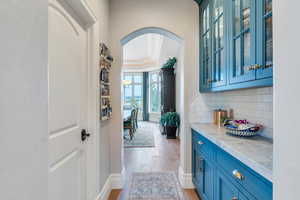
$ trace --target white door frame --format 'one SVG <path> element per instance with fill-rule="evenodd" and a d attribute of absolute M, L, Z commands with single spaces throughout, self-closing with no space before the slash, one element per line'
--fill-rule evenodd
<path fill-rule="evenodd" d="M 99 112 L 100 108 L 99 101 L 100 88 L 98 78 L 99 80 L 99 38 L 99 33 L 98 31 L 99 25 L 97 21 L 94 25 L 89 28 L 88 33 L 88 130 L 93 134 L 90 138 L 90 145 L 87 151 L 87 160 L 90 160 L 90 164 L 93 164 L 92 169 L 88 169 L 88 176 L 87 174 L 88 181 L 92 181 L 92 183 L 88 183 L 86 187 L 93 187 L 88 189 L 88 200 L 92 199 L 94 200 L 98 194 L 100 189 L 99 187 L 100 183 L 100 166 L 99 143 L 100 143 L 99 139 L 100 129 Z M 89 177 L 95 179 L 93 180 L 89 180 Z"/>

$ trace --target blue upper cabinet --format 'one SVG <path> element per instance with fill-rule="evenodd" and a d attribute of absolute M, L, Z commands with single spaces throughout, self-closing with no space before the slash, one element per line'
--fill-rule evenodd
<path fill-rule="evenodd" d="M 272 24 L 273 26 L 272 19 L 272 0 L 262 0 L 264 1 L 259 1 L 257 8 L 258 11 L 257 20 L 258 27 L 262 30 L 257 37 L 257 44 L 258 48 L 257 55 L 257 59 L 260 67 L 257 71 L 257 79 L 261 79 L 272 78 L 273 72 L 273 43 Z"/>
<path fill-rule="evenodd" d="M 200 6 L 200 92 L 209 92 L 230 90 L 255 87 L 272 86 L 273 82 L 272 73 L 273 75 L 272 36 L 272 0 L 203 0 L 198 2 Z"/>
<path fill-rule="evenodd" d="M 214 88 L 226 85 L 227 76 L 226 71 L 226 66 L 228 66 L 226 57 L 227 41 L 226 39 L 227 33 L 225 25 L 226 21 L 226 15 L 224 11 L 224 0 L 205 0 L 201 2 L 200 11 L 200 67 L 201 65 L 200 74 L 200 87 L 202 91 L 209 91 Z"/>
<path fill-rule="evenodd" d="M 225 40 L 227 33 L 225 25 L 225 19 L 226 17 L 224 11 L 224 0 L 213 0 L 212 3 L 212 58 L 212 87 L 217 87 L 224 86 L 226 83 L 226 66 L 227 66 L 225 58 L 226 57 L 225 53 L 226 53 L 225 49 L 227 48 L 227 41 Z"/>
<path fill-rule="evenodd" d="M 255 70 L 251 70 L 253 65 L 255 65 L 256 61 L 255 43 L 256 39 L 255 35 L 256 31 L 255 22 L 255 0 L 230 0 L 231 4 L 229 7 L 230 19 L 231 19 L 229 24 L 230 28 L 230 84 L 256 80 L 255 79 Z"/>
<path fill-rule="evenodd" d="M 201 27 L 200 38 L 201 38 L 200 47 L 202 51 L 200 51 L 200 65 L 202 66 L 200 76 L 201 74 L 200 82 L 201 80 L 200 84 L 203 90 L 207 90 L 211 88 L 212 80 L 212 67 L 211 48 L 212 44 L 211 43 L 211 19 L 210 15 L 211 9 L 211 4 L 208 0 L 204 0 L 201 5 L 200 10 L 200 16 L 201 20 L 200 27 Z"/>

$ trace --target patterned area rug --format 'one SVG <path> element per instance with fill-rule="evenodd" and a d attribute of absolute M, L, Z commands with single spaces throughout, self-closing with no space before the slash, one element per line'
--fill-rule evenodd
<path fill-rule="evenodd" d="M 130 182 L 128 197 L 126 200 L 184 200 L 183 193 L 177 178 L 174 172 L 152 172 L 150 173 L 133 173 Z"/>
<path fill-rule="evenodd" d="M 139 127 L 136 131 L 132 140 L 130 140 L 129 134 L 129 130 L 125 130 L 124 132 L 125 136 L 123 142 L 124 140 L 124 146 L 125 148 L 144 147 L 155 147 L 155 141 L 153 131 L 153 127 L 150 127 L 151 125 L 153 126 L 153 124 L 148 125 L 150 124 L 142 123 L 143 122 L 139 123 Z"/>

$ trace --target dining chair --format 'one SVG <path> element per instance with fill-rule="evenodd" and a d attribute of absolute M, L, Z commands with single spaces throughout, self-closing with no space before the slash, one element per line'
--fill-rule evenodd
<path fill-rule="evenodd" d="M 135 113 L 135 122 L 134 120 L 135 125 L 135 129 L 138 129 L 138 117 L 139 109 L 137 106 Z"/>
<path fill-rule="evenodd" d="M 129 129 L 129 132 L 130 140 L 132 140 L 134 136 L 135 128 L 134 129 L 135 125 L 135 119 L 134 121 L 135 116 L 135 112 L 136 112 L 134 108 L 131 112 L 131 114 L 129 118 L 128 120 L 127 118 L 127 120 L 123 122 L 124 128 L 125 129 Z"/>

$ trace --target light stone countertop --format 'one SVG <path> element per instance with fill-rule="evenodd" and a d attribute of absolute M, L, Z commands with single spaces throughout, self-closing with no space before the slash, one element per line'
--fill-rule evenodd
<path fill-rule="evenodd" d="M 273 160 L 273 144 L 271 140 L 258 136 L 253 137 L 249 138 L 241 138 L 228 135 L 224 127 L 220 128 L 213 124 L 209 123 L 191 123 L 191 128 L 200 133 L 205 137 L 225 151 L 242 162 L 243 163 L 264 177 L 268 180 L 272 182 Z"/>

